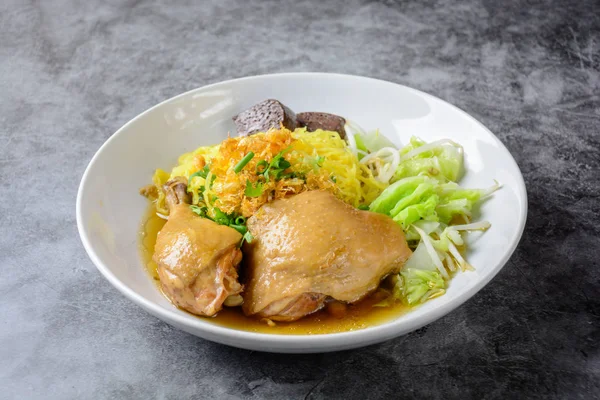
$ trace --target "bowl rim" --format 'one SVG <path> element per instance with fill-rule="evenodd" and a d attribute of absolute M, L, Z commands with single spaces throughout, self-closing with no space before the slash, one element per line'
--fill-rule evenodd
<path fill-rule="evenodd" d="M 190 90 L 165 100 L 144 111 L 126 123 L 108 138 L 96 152 L 83 173 L 77 193 L 76 206 L 76 217 L 79 236 L 88 255 L 99 271 L 115 288 L 132 301 L 165 321 L 171 321 L 195 330 L 203 331 L 214 337 L 222 337 L 227 344 L 235 346 L 237 341 L 271 342 L 275 348 L 281 348 L 285 345 L 299 348 L 318 343 L 318 348 L 331 347 L 337 349 L 350 348 L 365 342 L 374 343 L 392 338 L 415 330 L 444 316 L 460 306 L 487 285 L 507 263 L 517 247 L 523 234 L 527 218 L 528 207 L 526 187 L 522 174 L 513 156 L 499 139 L 484 125 L 462 109 L 437 97 L 416 89 L 400 84 L 380 79 L 357 75 L 319 72 L 286 72 L 288 73 L 265 74 L 250 76 L 217 82 Z M 88 234 L 82 213 L 82 200 L 90 172 L 97 162 L 100 155 L 113 140 L 139 119 L 168 103 L 176 101 L 197 91 L 212 89 L 220 85 L 233 84 L 244 81 L 277 78 L 281 77 L 302 78 L 324 78 L 358 80 L 365 80 L 380 84 L 391 84 L 424 97 L 440 101 L 487 132 L 496 145 L 504 149 L 519 173 L 515 178 L 519 186 L 514 188 L 522 200 L 518 225 L 510 239 L 509 248 L 494 266 L 475 284 L 446 302 L 422 315 L 415 316 L 408 313 L 401 318 L 361 329 L 337 333 L 319 334 L 283 334 L 251 332 L 229 328 L 205 321 L 198 317 L 186 316 L 176 313 L 175 308 L 168 310 L 143 297 L 115 276 L 99 257 Z M 239 347 L 249 348 L 243 343 L 239 343 Z"/>

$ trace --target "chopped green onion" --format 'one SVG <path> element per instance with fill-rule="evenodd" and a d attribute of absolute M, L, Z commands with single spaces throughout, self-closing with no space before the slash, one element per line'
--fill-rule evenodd
<path fill-rule="evenodd" d="M 254 152 L 250 152 L 245 156 L 235 165 L 234 169 L 233 169 L 236 174 L 240 172 L 250 161 L 254 156 Z"/>
<path fill-rule="evenodd" d="M 245 235 L 247 231 L 247 227 L 244 225 L 239 225 L 231 224 L 228 226 L 234 229 L 240 233 L 240 234 Z"/>
<path fill-rule="evenodd" d="M 232 222 L 232 217 L 229 215 L 225 213 L 218 208 L 214 207 L 215 215 L 214 221 L 219 224 L 222 225 L 230 225 Z"/>
<path fill-rule="evenodd" d="M 211 218 L 207 215 L 208 207 L 200 207 L 192 204 L 190 207 L 194 213 L 200 216 L 211 220 L 220 225 L 224 225 L 236 230 L 243 236 L 239 246 L 241 247 L 244 241 L 244 240 L 250 243 L 253 238 L 246 225 L 246 218 L 235 213 L 227 214 L 218 208 L 214 208 L 215 218 Z"/>

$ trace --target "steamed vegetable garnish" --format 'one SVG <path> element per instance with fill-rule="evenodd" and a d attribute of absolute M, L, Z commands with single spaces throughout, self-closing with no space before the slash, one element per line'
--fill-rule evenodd
<path fill-rule="evenodd" d="M 354 140 L 356 144 L 357 152 L 357 156 L 360 161 L 369 151 L 364 143 L 364 142 L 361 134 L 354 134 Z"/>
<path fill-rule="evenodd" d="M 356 125 L 349 123 L 355 134 L 352 135 L 352 142 L 349 147 L 355 146 L 357 157 L 361 163 L 367 166 L 377 181 L 388 184 L 394 175 L 400 162 L 400 155 L 395 145 L 377 131 L 366 133 Z"/>
<path fill-rule="evenodd" d="M 400 163 L 400 156 L 397 150 L 393 147 L 384 147 L 363 157 L 360 161 L 363 164 L 367 165 L 378 181 L 387 184 L 393 177 Z"/>
<path fill-rule="evenodd" d="M 368 133 L 357 133 L 353 136 L 356 143 L 358 156 L 360 160 L 366 156 L 377 152 L 385 148 L 397 149 L 393 142 L 392 142 L 379 132 L 379 129 Z"/>
<path fill-rule="evenodd" d="M 408 229 L 410 225 L 422 219 L 431 219 L 435 220 L 436 208 L 438 201 L 437 195 L 431 194 L 422 201 L 411 204 L 396 212 L 396 206 L 392 211 L 394 221 L 399 222 L 404 229 Z"/>
<path fill-rule="evenodd" d="M 396 206 L 401 199 L 413 193 L 419 185 L 429 181 L 428 177 L 422 176 L 415 176 L 395 182 L 387 187 L 370 205 L 370 210 L 376 212 L 387 214 Z"/>
<path fill-rule="evenodd" d="M 487 221 L 471 223 L 473 206 L 487 197 L 500 187 L 497 183 L 488 189 L 466 189 L 459 186 L 456 182 L 462 174 L 463 162 L 463 151 L 461 145 L 446 139 L 428 143 L 412 136 L 409 144 L 399 150 L 400 161 L 397 166 L 391 183 L 370 205 L 369 210 L 387 215 L 402 226 L 408 240 L 415 250 L 400 275 L 398 290 L 395 291 L 396 297 L 406 303 L 412 305 L 443 294 L 446 283 L 457 269 L 464 271 L 473 268 L 462 255 L 459 249 L 466 246 L 460 232 L 471 230 L 485 230 L 491 226 Z M 378 159 L 378 152 L 369 154 L 362 158 L 361 163 L 369 163 L 371 159 Z M 453 225 L 457 221 L 461 221 L 462 225 Z"/>
<path fill-rule="evenodd" d="M 139 191 L 151 201 L 157 215 L 167 220 L 152 251 L 163 291 L 176 305 L 198 315 L 214 316 L 224 307 L 241 307 L 245 316 L 261 320 L 291 322 L 312 314 L 320 319 L 327 309 L 332 315 L 346 312 L 348 304 L 369 308 L 416 306 L 445 293 L 455 274 L 474 269 L 464 255 L 469 244 L 465 236 L 468 231 L 486 231 L 491 225 L 486 221 L 474 221 L 476 206 L 500 188 L 497 183 L 486 189 L 463 188 L 458 182 L 463 173 L 463 147 L 448 138 L 427 143 L 416 137 L 400 148 L 378 131 L 367 132 L 344 117 L 318 112 L 295 113 L 278 101 L 271 98 L 234 117 L 240 136 L 227 138 L 217 145 L 201 147 L 183 155 L 170 173 L 157 169 L 150 184 Z"/>
<path fill-rule="evenodd" d="M 397 286 L 396 295 L 409 305 L 416 305 L 432 298 L 440 296 L 444 294 L 447 285 L 445 281 L 442 277 L 439 272 L 427 270 L 410 268 L 405 268 L 401 271 Z"/>
<path fill-rule="evenodd" d="M 428 144 L 416 137 L 412 137 L 409 144 L 400 150 L 401 160 L 396 170 L 394 177 L 395 180 L 416 175 L 426 175 L 444 182 L 452 181 L 456 181 L 461 177 L 463 166 L 463 148 L 459 144 L 447 139 L 435 141 Z"/>
<path fill-rule="evenodd" d="M 391 141 L 385 136 L 380 133 L 378 129 L 365 134 L 361 138 L 362 142 L 367 152 L 372 153 L 384 148 L 389 147 L 393 148 L 397 148 L 392 141 Z"/>
<path fill-rule="evenodd" d="M 472 207 L 479 201 L 498 189 L 498 184 L 487 190 L 473 189 L 463 189 L 453 182 L 442 184 L 437 180 L 424 175 L 404 178 L 395 182 L 387 188 L 383 192 L 370 206 L 370 210 L 390 215 L 393 219 L 402 224 L 406 231 L 411 224 L 422 219 L 441 222 L 447 224 L 457 217 L 461 217 L 466 221 L 470 220 Z"/>

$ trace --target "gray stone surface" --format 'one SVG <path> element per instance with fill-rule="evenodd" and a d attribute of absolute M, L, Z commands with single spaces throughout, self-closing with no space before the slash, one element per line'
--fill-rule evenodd
<path fill-rule="evenodd" d="M 600 264 L 600 4 L 597 0 L 559 1 L 503 1 L 477 0 L 260 2 L 254 1 L 155 2 L 3 0 L 0 5 L 0 294 L 0 399 L 86 398 L 271 398 L 350 399 L 381 398 L 500 399 L 523 398 L 600 398 Z M 118 293 L 96 270 L 80 244 L 75 223 L 75 198 L 79 180 L 94 151 L 120 126 L 155 103 L 192 88 L 235 77 L 273 72 L 306 70 L 350 73 L 387 79 L 430 92 L 467 110 L 495 132 L 515 156 L 528 186 L 530 211 L 525 234 L 515 255 L 494 281 L 461 308 L 427 327 L 384 344 L 334 354 L 295 356 L 254 353 L 210 343 L 176 330 L 145 313 Z"/>

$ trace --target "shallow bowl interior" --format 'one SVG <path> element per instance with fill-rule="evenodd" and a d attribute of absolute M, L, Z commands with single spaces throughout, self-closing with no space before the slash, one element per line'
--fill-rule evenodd
<path fill-rule="evenodd" d="M 416 329 L 446 314 L 464 302 L 489 282 L 508 260 L 517 245 L 523 230 L 527 211 L 526 193 L 522 176 L 513 158 L 500 141 L 480 123 L 459 109 L 437 98 L 407 87 L 370 78 L 320 73 L 292 73 L 252 77 L 223 82 L 194 90 L 168 100 L 139 115 L 120 129 L 104 144 L 91 161 L 82 179 L 77 200 L 77 222 L 82 241 L 90 257 L 103 275 L 121 292 L 153 315 L 185 331 L 210 340 L 247 349 L 278 352 L 325 352 L 358 347 L 386 340 Z M 138 188 L 150 182 L 155 168 L 170 169 L 177 161 L 178 156 L 199 146 L 217 143 L 235 131 L 231 116 L 266 98 L 278 99 L 295 111 L 323 111 L 345 116 L 368 130 L 377 128 L 397 144 L 407 143 L 412 134 L 427 140 L 451 138 L 464 146 L 466 157 L 466 172 L 461 184 L 467 187 L 490 187 L 496 179 L 504 187 L 478 209 L 479 217 L 490 221 L 493 227 L 484 234 L 470 233 L 468 259 L 476 271 L 458 274 L 452 281 L 446 295 L 431 301 L 409 313 L 385 324 L 357 331 L 325 335 L 274 335 L 254 333 L 225 328 L 178 310 L 162 296 L 145 272 L 138 250 L 138 234 L 147 202 L 138 192 Z"/>

